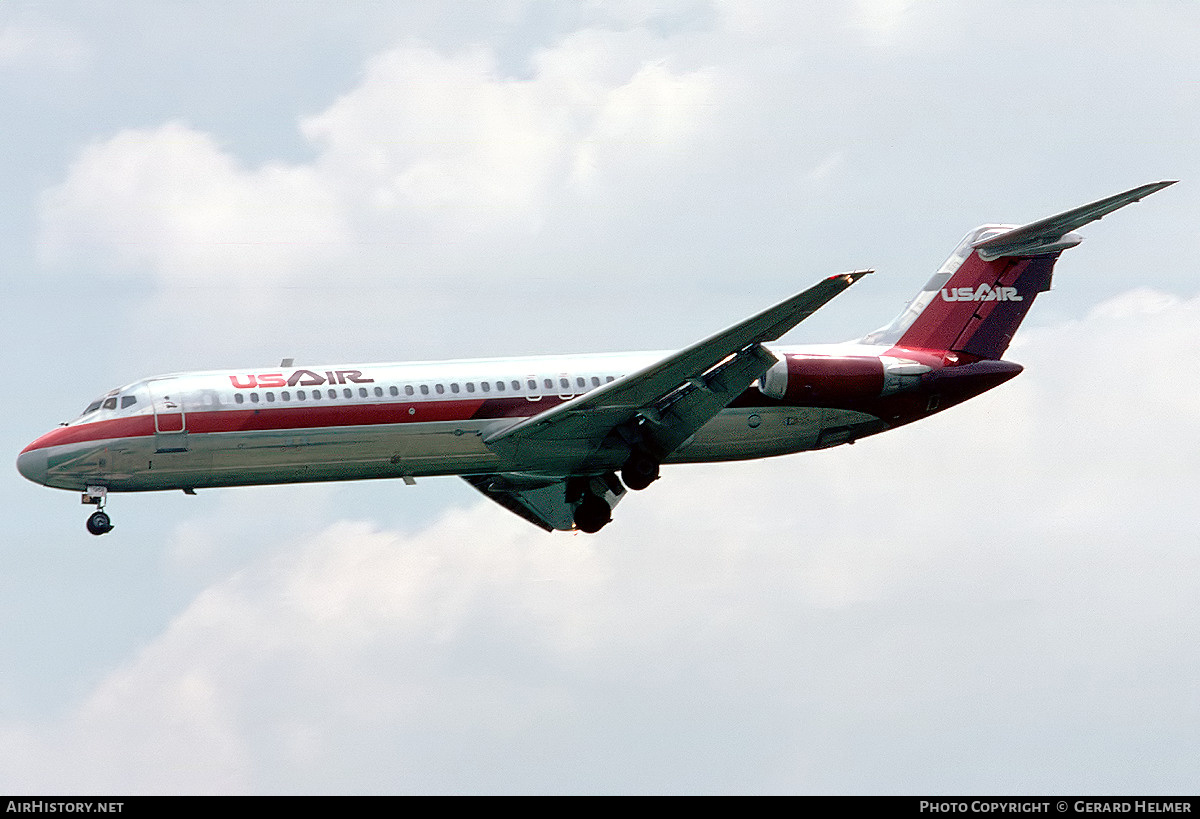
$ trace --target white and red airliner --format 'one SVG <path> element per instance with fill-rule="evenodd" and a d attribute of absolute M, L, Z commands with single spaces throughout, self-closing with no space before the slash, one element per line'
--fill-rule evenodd
<path fill-rule="evenodd" d="M 997 386 L 1023 369 L 1001 357 L 1037 295 L 1050 288 L 1053 267 L 1061 252 L 1082 240 L 1071 231 L 1171 184 L 1166 181 L 1148 184 L 1024 226 L 987 224 L 970 232 L 908 306 L 892 323 L 853 342 L 820 346 L 767 346 L 870 271 L 840 274 L 679 352 L 600 354 L 401 363 L 261 368 L 153 376 L 111 391 L 90 403 L 78 418 L 36 439 L 18 455 L 17 470 L 32 482 L 82 493 L 83 503 L 97 507 L 86 523 L 91 534 L 104 534 L 113 528 L 104 506 L 109 493 L 321 481 L 456 475 L 508 509 L 544 529 L 596 532 L 610 521 L 612 508 L 631 490 L 646 489 L 666 464 L 761 458 L 835 446 L 924 418 Z"/>

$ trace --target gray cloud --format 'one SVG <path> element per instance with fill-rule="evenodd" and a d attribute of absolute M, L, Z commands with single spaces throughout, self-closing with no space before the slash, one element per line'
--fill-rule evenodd
<path fill-rule="evenodd" d="M 1200 301 L 1134 291 L 1099 306 L 1084 320 L 1028 334 L 1015 355 L 1030 371 L 994 393 L 920 425 L 839 449 L 763 463 L 671 469 L 656 487 L 622 505 L 619 520 L 598 537 L 547 536 L 482 500 L 408 534 L 340 520 L 211 584 L 144 649 L 100 683 L 78 707 L 47 724 L 7 725 L 2 735 L 10 784 L 35 790 L 501 792 L 884 791 L 1169 791 L 1187 787 L 1197 750 L 1193 734 L 1175 729 L 1196 719 L 1190 683 L 1200 670 L 1186 646 L 1198 623 L 1188 579 L 1200 569 L 1194 543 L 1199 438 L 1185 415 L 1182 381 L 1162 392 L 1162 377 L 1187 367 Z M 1122 373 L 1121 391 L 1096 373 Z"/>

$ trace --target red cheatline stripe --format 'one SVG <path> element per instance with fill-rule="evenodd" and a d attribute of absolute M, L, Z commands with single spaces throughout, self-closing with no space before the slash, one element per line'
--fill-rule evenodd
<path fill-rule="evenodd" d="M 300 430 L 347 426 L 380 425 L 511 417 L 542 411 L 560 402 L 560 398 L 547 396 L 542 401 L 530 402 L 523 398 L 427 402 L 306 406 L 242 408 L 186 413 L 186 427 L 190 434 L 269 430 Z M 156 433 L 152 414 L 112 419 L 56 429 L 40 437 L 22 451 L 28 451 L 54 446 L 93 441 L 150 436 Z"/>

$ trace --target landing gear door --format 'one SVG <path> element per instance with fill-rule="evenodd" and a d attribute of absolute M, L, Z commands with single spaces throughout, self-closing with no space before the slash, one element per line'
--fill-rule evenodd
<path fill-rule="evenodd" d="M 156 452 L 181 452 L 187 450 L 186 414 L 184 410 L 181 394 L 176 394 L 173 390 L 174 385 L 171 381 L 150 382 L 149 387 L 154 411 Z"/>

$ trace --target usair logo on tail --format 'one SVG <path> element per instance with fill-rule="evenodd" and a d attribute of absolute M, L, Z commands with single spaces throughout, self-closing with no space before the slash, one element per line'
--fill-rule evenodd
<path fill-rule="evenodd" d="M 993 288 L 984 282 L 975 289 L 968 287 L 960 287 L 941 290 L 942 300 L 949 302 L 971 301 L 975 302 L 998 301 L 1023 301 L 1023 297 L 1019 295 L 1017 289 L 1013 287 L 999 287 Z"/>

